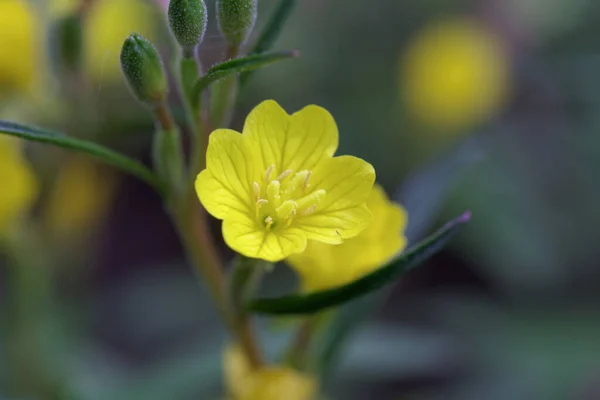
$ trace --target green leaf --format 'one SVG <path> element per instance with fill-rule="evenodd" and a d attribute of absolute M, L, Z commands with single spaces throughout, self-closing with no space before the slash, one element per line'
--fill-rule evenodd
<path fill-rule="evenodd" d="M 0 134 L 4 134 L 32 141 L 50 144 L 90 155 L 107 163 L 123 171 L 132 175 L 154 187 L 159 193 L 163 193 L 163 184 L 150 169 L 139 162 L 112 150 L 92 142 L 73 138 L 60 133 L 36 127 L 32 127 L 9 121 L 0 120 Z"/>
<path fill-rule="evenodd" d="M 254 47 L 249 54 L 260 54 L 270 50 L 278 39 L 286 23 L 294 9 L 297 3 L 297 0 L 280 0 L 269 18 Z M 242 86 L 248 81 L 253 72 L 249 71 L 242 74 L 240 79 Z"/>
<path fill-rule="evenodd" d="M 294 8 L 298 2 L 297 0 L 280 0 L 273 11 L 266 24 L 250 54 L 260 54 L 272 49 L 283 29 L 283 27 L 294 10 Z"/>
<path fill-rule="evenodd" d="M 337 306 L 375 291 L 381 288 L 397 278 L 410 269 L 418 265 L 440 250 L 457 231 L 470 220 L 470 212 L 465 212 L 464 214 L 451 221 L 431 236 L 415 246 L 387 265 L 347 285 L 327 290 L 306 294 L 290 295 L 277 298 L 268 298 L 256 299 L 248 304 L 249 310 L 255 313 L 276 315 L 293 314 L 308 314 L 318 312 L 331 307 Z"/>
<path fill-rule="evenodd" d="M 260 54 L 271 49 L 280 35 L 283 28 L 297 3 L 297 0 L 280 0 L 276 6 L 262 32 L 256 44 L 250 54 Z"/>
<path fill-rule="evenodd" d="M 217 65 L 208 70 L 206 74 L 196 82 L 192 90 L 193 98 L 198 98 L 209 85 L 232 74 L 254 70 L 276 62 L 296 57 L 300 54 L 296 51 L 284 51 L 251 55 L 230 60 Z"/>
<path fill-rule="evenodd" d="M 410 243 L 421 237 L 429 228 L 452 187 L 464 174 L 468 170 L 480 161 L 484 150 L 480 138 L 475 136 L 466 141 L 461 143 L 433 162 L 427 164 L 411 175 L 399 189 L 395 198 L 407 211 L 410 216 L 410 221 L 405 233 Z M 336 313 L 320 341 L 319 364 L 319 375 L 324 388 L 328 385 L 337 372 L 338 365 L 345 353 L 346 346 L 358 327 L 373 315 L 373 310 L 380 308 L 389 296 L 391 287 L 378 292 L 370 294 L 355 301 L 342 305 Z"/>

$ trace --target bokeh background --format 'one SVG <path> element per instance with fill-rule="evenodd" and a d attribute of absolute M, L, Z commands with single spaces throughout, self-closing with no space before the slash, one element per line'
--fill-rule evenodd
<path fill-rule="evenodd" d="M 364 323 L 344 336 L 346 347 L 338 357 L 339 369 L 325 388 L 330 399 L 592 400 L 600 398 L 600 217 L 600 3 L 594 0 L 301 0 L 276 47 L 299 50 L 302 57 L 259 71 L 242 94 L 231 126 L 241 128 L 246 113 L 261 100 L 274 98 L 290 112 L 312 103 L 326 107 L 336 118 L 341 134 L 340 152 L 360 156 L 372 163 L 388 193 L 407 208 L 410 220 L 407 235 L 412 244 L 444 221 L 468 208 L 474 216 L 470 225 L 442 252 L 382 294 L 361 301 L 360 310 L 377 304 L 377 312 L 351 312 L 350 319 Z M 53 378 L 79 399 L 143 399 L 147 400 L 217 398 L 221 392 L 221 349 L 228 339 L 204 293 L 185 262 L 179 243 L 157 196 L 143 184 L 87 159 L 36 144 L 24 148 L 40 186 L 24 220 L 27 245 L 2 258 L 1 390 L 8 390 L 18 379 L 25 385 L 52 370 Z M 150 115 L 130 97 L 120 75 L 117 52 L 129 32 L 137 30 L 157 43 L 166 60 L 174 49 L 165 26 L 163 5 L 147 0 L 98 0 L 87 17 L 83 36 L 86 50 L 81 68 L 73 69 L 56 50 L 56 22 L 81 5 L 75 0 L 0 0 L 0 117 L 40 125 L 102 143 L 148 162 L 152 128 Z M 209 30 L 200 52 L 205 66 L 221 58 L 224 46 L 213 17 L 209 17 Z M 265 323 L 260 327 L 269 351 L 274 352 L 289 339 L 288 325 Z M 280 292 L 296 283 L 284 265 L 269 276 L 265 289 Z M 24 363 L 27 374 L 15 377 L 10 370 L 11 348 L 32 348 Z M 277 0 L 260 0 L 258 31 Z M 16 283 L 26 284 L 29 293 L 15 302 Z M 14 264 L 28 264 L 27 274 L 16 274 Z M 28 318 L 13 329 L 21 313 Z M 0 190 L 12 190 L 9 181 Z"/>

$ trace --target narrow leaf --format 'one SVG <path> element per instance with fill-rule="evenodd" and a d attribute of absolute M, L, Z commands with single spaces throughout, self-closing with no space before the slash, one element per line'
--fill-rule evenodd
<path fill-rule="evenodd" d="M 297 3 L 297 0 L 280 0 L 276 6 L 265 26 L 256 44 L 250 54 L 259 54 L 271 49 L 281 33 L 285 24 L 291 15 L 292 12 Z"/>
<path fill-rule="evenodd" d="M 286 23 L 294 9 L 297 3 L 297 0 L 280 0 L 276 6 L 259 37 L 259 38 L 250 54 L 260 54 L 265 52 L 271 50 L 281 33 Z M 252 75 L 252 71 L 243 73 L 240 79 L 242 86 L 246 83 Z"/>
<path fill-rule="evenodd" d="M 290 295 L 277 298 L 269 298 L 257 299 L 249 303 L 248 307 L 251 312 L 262 314 L 309 314 L 342 304 L 375 291 L 381 288 L 396 279 L 404 273 L 427 259 L 440 250 L 470 219 L 470 212 L 466 213 L 451 221 L 431 236 L 415 246 L 387 265 L 347 285 L 327 290 L 306 294 Z"/>
<path fill-rule="evenodd" d="M 254 70 L 276 62 L 296 57 L 300 54 L 296 51 L 284 51 L 251 55 L 230 60 L 217 65 L 208 70 L 206 74 L 196 82 L 192 90 L 193 98 L 198 98 L 209 85 L 232 74 Z"/>
<path fill-rule="evenodd" d="M 448 192 L 452 187 L 466 172 L 480 161 L 485 150 L 480 136 L 475 136 L 462 143 L 434 161 L 425 165 L 409 177 L 405 183 L 397 189 L 397 193 L 394 197 L 407 211 L 410 216 L 410 220 L 405 234 L 411 244 L 423 235 L 430 226 L 447 196 Z M 319 359 L 318 369 L 322 384 L 324 388 L 331 384 L 348 343 L 351 339 L 358 327 L 373 315 L 373 310 L 380 308 L 389 296 L 392 288 L 388 288 L 368 295 L 340 307 L 319 343 L 321 349 Z"/>
<path fill-rule="evenodd" d="M 32 141 L 50 144 L 60 147 L 90 155 L 107 163 L 146 182 L 162 194 L 163 192 L 163 185 L 153 172 L 148 168 L 139 162 L 112 150 L 98 144 L 91 142 L 70 137 L 60 133 L 36 127 L 28 126 L 8 121 L 0 120 L 0 134 L 8 135 Z"/>

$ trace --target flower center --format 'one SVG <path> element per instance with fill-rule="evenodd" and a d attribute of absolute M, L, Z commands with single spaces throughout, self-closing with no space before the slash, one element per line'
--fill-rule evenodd
<path fill-rule="evenodd" d="M 275 166 L 271 165 L 265 172 L 262 184 L 254 181 L 253 186 L 257 219 L 268 231 L 290 226 L 295 217 L 308 215 L 314 212 L 317 206 L 327 193 L 324 189 L 312 190 L 310 181 L 312 172 L 308 170 L 303 170 L 295 173 L 289 169 L 285 170 L 278 176 L 273 179 Z"/>

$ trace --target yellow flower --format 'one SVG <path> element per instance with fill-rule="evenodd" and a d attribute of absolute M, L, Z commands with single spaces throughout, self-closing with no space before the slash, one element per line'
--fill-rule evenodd
<path fill-rule="evenodd" d="M 286 260 L 299 274 L 302 280 L 303 291 L 315 291 L 340 286 L 353 281 L 381 266 L 405 248 L 406 242 L 404 235 L 404 230 L 407 224 L 407 213 L 401 206 L 390 201 L 385 192 L 379 185 L 375 185 L 367 204 L 373 214 L 372 221 L 364 231 L 354 238 L 350 239 L 339 245 L 331 245 L 310 241 L 305 252 L 291 256 Z"/>
<path fill-rule="evenodd" d="M 283 366 L 267 366 L 255 371 L 251 370 L 242 352 L 238 346 L 231 346 L 225 351 L 224 360 L 225 385 L 232 400 L 310 400 L 314 399 L 317 393 L 317 383 L 313 377 Z"/>
<path fill-rule="evenodd" d="M 30 89 L 35 78 L 35 72 L 38 61 L 38 54 L 40 49 L 38 37 L 38 31 L 34 12 L 28 2 L 23 0 L 1 0 L 0 5 L 0 24 L 2 31 L 0 38 L 0 93 L 13 92 L 25 92 Z"/>
<path fill-rule="evenodd" d="M 487 120 L 501 109 L 507 99 L 509 83 L 509 58 L 501 40 L 488 29 L 474 21 L 465 18 L 442 21 L 427 27 L 414 38 L 401 60 L 401 88 L 408 111 L 420 122 L 431 127 L 447 130 L 468 129 Z"/>
<path fill-rule="evenodd" d="M 104 168 L 88 157 L 77 155 L 70 155 L 62 167 L 50 193 L 44 215 L 47 226 L 54 237 L 63 238 L 67 236 L 75 236 L 84 234 L 96 225 L 105 216 L 109 206 L 116 193 L 117 183 L 116 177 L 112 170 Z"/>
<path fill-rule="evenodd" d="M 148 2 L 141 0 L 95 0 L 85 23 L 84 39 L 85 47 L 85 62 L 86 70 L 94 80 L 100 81 L 121 80 L 119 57 L 121 47 L 126 37 L 132 32 L 137 32 L 148 38 L 153 38 L 154 21 L 157 17 L 155 8 Z M 74 12 L 83 0 L 53 0 L 51 11 L 54 16 L 65 15 Z"/>
<path fill-rule="evenodd" d="M 275 101 L 265 101 L 256 107 L 247 117 L 242 134 L 232 130 L 220 129 L 211 134 L 207 154 L 207 168 L 198 175 L 196 189 L 199 199 L 210 214 L 223 221 L 223 235 L 226 242 L 232 249 L 248 257 L 259 258 L 274 262 L 304 250 L 308 239 L 333 244 L 339 244 L 361 232 L 369 222 L 371 214 L 365 204 L 374 182 L 375 174 L 373 167 L 361 159 L 350 156 L 332 157 L 338 146 L 338 132 L 334 119 L 325 109 L 311 105 L 290 116 Z"/>
<path fill-rule="evenodd" d="M 3 188 L 0 192 L 0 233 L 3 233 L 10 229 L 12 223 L 20 216 L 24 213 L 29 210 L 36 198 L 37 192 L 37 183 L 34 175 L 28 163 L 21 153 L 19 143 L 11 139 L 4 138 L 0 138 L 0 178 Z"/>

